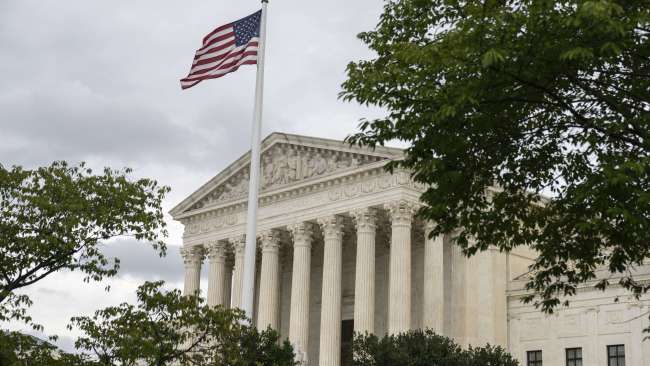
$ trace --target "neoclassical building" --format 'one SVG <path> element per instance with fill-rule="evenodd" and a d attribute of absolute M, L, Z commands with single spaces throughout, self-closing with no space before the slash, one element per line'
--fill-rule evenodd
<path fill-rule="evenodd" d="M 388 161 L 401 158 L 401 149 L 379 147 L 373 150 L 351 146 L 339 141 L 278 133 L 273 133 L 262 142 L 262 178 L 258 226 L 254 321 L 259 328 L 273 327 L 294 344 L 302 360 L 309 365 L 336 366 L 346 363 L 353 332 L 391 334 L 418 328 L 430 328 L 465 345 L 497 344 L 506 347 L 525 365 L 650 365 L 650 342 L 643 342 L 642 329 L 648 325 L 649 302 L 630 298 L 624 290 L 614 287 L 604 294 L 587 285 L 573 298 L 571 306 L 547 317 L 531 306 L 521 304 L 528 267 L 535 259 L 535 253 L 522 247 L 508 254 L 491 249 L 467 260 L 447 236 L 428 239 L 430 225 L 414 217 L 423 187 L 412 181 L 408 171 L 386 172 L 383 168 Z M 185 294 L 199 291 L 202 265 L 208 266 L 207 303 L 214 305 L 236 306 L 240 305 L 249 161 L 250 155 L 246 154 L 222 171 L 175 207 L 170 214 L 185 226 L 182 250 L 185 267 Z M 638 268 L 640 280 L 650 280 L 650 268 Z"/>

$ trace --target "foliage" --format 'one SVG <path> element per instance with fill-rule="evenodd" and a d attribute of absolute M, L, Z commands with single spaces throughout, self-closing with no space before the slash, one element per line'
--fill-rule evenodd
<path fill-rule="evenodd" d="M 295 360 L 295 354 L 292 346 L 288 340 L 280 341 L 279 334 L 274 330 L 270 328 L 263 331 L 258 331 L 257 328 L 250 326 L 245 326 L 239 334 L 231 334 L 229 342 L 233 347 L 212 352 L 214 359 L 213 364 L 218 365 L 247 366 L 251 365 L 262 366 L 294 366 L 299 364 Z"/>
<path fill-rule="evenodd" d="M 92 353 L 99 361 L 100 365 L 118 365 L 123 366 L 140 364 L 158 366 L 175 364 L 192 365 L 274 365 L 289 366 L 293 365 L 293 349 L 287 341 L 279 345 L 277 333 L 271 330 L 260 332 L 248 324 L 241 310 L 233 310 L 205 305 L 199 296 L 182 296 L 179 290 L 162 291 L 163 282 L 146 282 L 137 289 L 137 306 L 125 303 L 115 307 L 110 307 L 97 311 L 93 317 L 73 317 L 71 327 L 76 326 L 85 334 L 76 341 L 75 346 L 82 351 Z"/>
<path fill-rule="evenodd" d="M 129 179 L 130 169 L 118 171 L 107 168 L 100 174 L 96 175 L 83 164 L 71 166 L 64 162 L 55 162 L 51 166 L 28 170 L 16 165 L 9 169 L 0 165 L 0 321 L 15 319 L 31 321 L 25 310 L 32 303 L 28 296 L 16 294 L 16 290 L 26 287 L 60 270 L 78 270 L 86 274 L 85 281 L 98 281 L 116 274 L 119 267 L 118 258 L 112 263 L 100 252 L 100 244 L 108 239 L 119 236 L 132 236 L 139 240 L 151 241 L 154 248 L 164 255 L 166 245 L 157 239 L 159 234 L 166 235 L 161 203 L 169 188 L 159 186 L 155 181 L 148 179 Z"/>
<path fill-rule="evenodd" d="M 82 356 L 70 354 L 61 351 L 51 344 L 30 336 L 16 332 L 8 332 L 0 331 L 0 365 L 7 366 L 92 366 L 96 364 Z"/>
<path fill-rule="evenodd" d="M 464 350 L 450 339 L 436 334 L 429 330 L 412 330 L 407 333 L 386 336 L 381 339 L 374 335 L 356 335 L 353 344 L 353 351 L 354 355 L 352 365 L 357 366 L 425 366 L 434 365 L 457 366 L 517 366 L 518 362 L 510 355 L 501 348 L 488 345 L 486 347 L 472 348 Z"/>
<path fill-rule="evenodd" d="M 495 0 L 474 1 L 444 0 L 388 0 L 376 30 L 358 35 L 376 54 L 375 59 L 350 63 L 341 98 L 385 108 L 387 117 L 361 121 L 359 132 L 347 138 L 353 143 L 374 146 L 396 139 L 410 143 L 405 160 L 389 165 L 411 169 L 414 179 L 429 186 L 421 199 L 426 203 L 421 216 L 437 223 L 432 235 L 457 231 L 457 242 L 470 255 L 494 245 L 505 252 L 518 245 L 529 245 L 539 253 L 526 287 L 532 292 L 525 300 L 549 312 L 562 303 L 561 297 L 574 294 L 579 285 L 596 279 L 598 288 L 605 289 L 609 280 L 596 277 L 596 268 L 604 266 L 621 279 L 619 283 L 640 297 L 649 287 L 634 280 L 633 269 L 650 257 L 650 44 L 650 8 L 646 0 Z"/>

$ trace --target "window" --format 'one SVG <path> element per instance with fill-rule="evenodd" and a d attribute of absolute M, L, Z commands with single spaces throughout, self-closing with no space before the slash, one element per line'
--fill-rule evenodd
<path fill-rule="evenodd" d="M 624 345 L 607 345 L 608 362 L 608 366 L 625 366 L 625 350 Z"/>
<path fill-rule="evenodd" d="M 542 351 L 540 350 L 536 350 L 534 351 L 528 351 L 527 354 L 527 366 L 542 366 Z"/>
<path fill-rule="evenodd" d="M 567 348 L 566 351 L 566 365 L 569 366 L 582 366 L 582 349 L 580 348 Z"/>

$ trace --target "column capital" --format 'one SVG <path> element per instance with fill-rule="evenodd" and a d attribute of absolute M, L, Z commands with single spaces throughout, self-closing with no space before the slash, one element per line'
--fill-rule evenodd
<path fill-rule="evenodd" d="M 279 231 L 275 229 L 271 229 L 263 231 L 259 234 L 261 246 L 263 252 L 270 251 L 276 252 L 279 251 L 280 241 L 281 239 Z"/>
<path fill-rule="evenodd" d="M 313 225 L 308 222 L 302 222 L 293 224 L 287 226 L 287 228 L 293 237 L 294 246 L 299 245 L 306 246 L 310 246 L 311 244 L 313 232 Z"/>
<path fill-rule="evenodd" d="M 245 235 L 239 235 L 229 239 L 228 240 L 232 245 L 236 256 L 237 255 L 242 255 L 244 254 L 245 244 L 246 244 Z"/>
<path fill-rule="evenodd" d="M 427 220 L 424 225 L 425 231 L 425 233 L 429 233 L 432 231 L 436 224 L 435 222 Z"/>
<path fill-rule="evenodd" d="M 201 264 L 205 256 L 205 252 L 203 247 L 199 245 L 195 245 L 193 246 L 184 246 L 180 248 L 180 252 L 186 267 L 199 267 Z"/>
<path fill-rule="evenodd" d="M 215 241 L 209 242 L 206 247 L 206 251 L 207 257 L 210 261 L 225 261 L 227 257 L 228 251 L 228 244 L 222 241 L 216 240 Z"/>
<path fill-rule="evenodd" d="M 186 295 L 198 295 L 200 292 L 200 277 L 201 267 L 205 252 L 202 245 L 192 245 L 194 246 L 185 245 L 179 249 L 184 262 L 185 268 L 185 280 L 183 294 Z"/>
<path fill-rule="evenodd" d="M 356 226 L 357 231 L 370 232 L 374 232 L 376 229 L 376 209 L 367 207 L 369 208 L 364 208 L 352 210 L 350 213 Z"/>
<path fill-rule="evenodd" d="M 430 235 L 433 230 L 437 225 L 437 223 L 436 222 L 428 220 L 424 222 L 424 230 L 425 240 L 440 238 L 444 237 L 443 233 L 433 238 L 430 238 Z"/>
<path fill-rule="evenodd" d="M 384 208 L 388 211 L 388 213 L 393 225 L 409 225 L 410 227 L 413 218 L 420 206 L 420 205 L 411 201 L 405 200 L 398 200 L 384 204 Z"/>
<path fill-rule="evenodd" d="M 319 218 L 317 221 L 320 226 L 321 226 L 323 233 L 325 239 L 331 238 L 341 240 L 342 236 L 343 221 L 341 216 L 337 215 L 331 215 L 325 217 Z"/>

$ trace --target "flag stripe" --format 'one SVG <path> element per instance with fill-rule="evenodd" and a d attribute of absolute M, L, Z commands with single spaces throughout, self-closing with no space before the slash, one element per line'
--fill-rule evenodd
<path fill-rule="evenodd" d="M 224 25 L 217 28 L 211 32 L 203 38 L 203 45 L 204 45 L 212 40 L 212 39 L 228 32 L 229 29 L 232 29 L 232 23 L 231 23 Z"/>
<path fill-rule="evenodd" d="M 195 66 L 190 74 L 190 76 L 203 73 L 207 71 L 216 67 L 220 67 L 223 64 L 234 58 L 236 58 L 246 51 L 246 47 L 238 47 L 240 48 L 235 48 L 229 53 L 221 55 L 218 60 L 213 62 L 199 65 Z"/>
<path fill-rule="evenodd" d="M 252 56 L 257 56 L 257 50 L 252 50 L 243 52 L 236 57 L 230 58 L 225 60 L 218 65 L 210 68 L 199 71 L 193 74 L 187 76 L 186 78 L 193 78 L 200 77 L 211 72 L 215 70 L 226 68 L 235 63 L 239 60 L 245 57 Z"/>
<path fill-rule="evenodd" d="M 195 74 L 191 74 L 182 80 L 194 80 L 199 79 L 209 74 L 222 70 L 227 69 L 231 67 L 241 60 L 245 58 L 247 59 L 252 58 L 257 59 L 257 50 L 252 51 L 243 52 L 241 56 L 235 59 L 230 60 L 229 62 L 225 62 L 218 65 L 209 69 L 202 70 L 202 71 Z"/>
<path fill-rule="evenodd" d="M 196 55 L 194 55 L 194 59 L 200 58 L 204 55 L 206 55 L 212 52 L 215 52 L 220 51 L 225 48 L 231 47 L 231 46 L 235 45 L 235 40 L 234 38 L 227 41 L 218 44 L 214 46 L 213 47 L 201 52 L 196 51 Z"/>
<path fill-rule="evenodd" d="M 202 63 L 201 61 L 211 58 L 216 57 L 225 53 L 231 52 L 235 48 L 237 47 L 234 40 L 226 44 L 221 47 L 212 51 L 212 52 L 204 54 L 199 56 L 195 56 L 195 60 L 193 61 L 193 65 L 199 65 Z M 257 38 L 253 38 L 249 43 L 254 42 L 258 42 Z"/>
<path fill-rule="evenodd" d="M 200 64 L 205 63 L 205 60 L 208 60 L 230 52 L 236 47 L 234 40 L 226 45 L 212 52 L 204 54 L 199 56 L 195 56 L 193 63 L 193 67 Z"/>
<path fill-rule="evenodd" d="M 195 81 L 191 81 L 187 82 L 181 79 L 181 85 L 182 89 L 186 89 L 198 84 L 199 83 L 204 80 L 219 78 L 224 76 L 228 73 L 233 72 L 238 70 L 240 66 L 247 65 L 253 65 L 257 64 L 257 59 L 253 60 L 246 60 L 238 65 L 230 69 L 226 72 L 220 74 L 208 75 L 200 79 Z"/>
<path fill-rule="evenodd" d="M 229 73 L 240 66 L 249 62 L 257 62 L 257 55 L 251 55 L 237 61 L 224 66 L 225 67 L 211 72 L 198 78 L 197 79 L 202 80 L 210 77 L 211 76 L 225 74 Z M 190 78 L 190 82 L 196 80 L 196 79 Z"/>
<path fill-rule="evenodd" d="M 250 61 L 254 63 L 257 59 L 257 55 L 251 55 L 239 60 L 230 63 L 222 68 L 216 69 L 199 77 L 189 77 L 181 80 L 184 82 L 190 82 L 199 81 L 210 77 L 215 75 L 226 74 L 230 72 L 235 68 L 240 66 Z"/>
<path fill-rule="evenodd" d="M 237 46 L 232 45 L 230 48 L 219 51 L 221 52 L 212 53 L 207 56 L 215 56 L 211 58 L 217 59 L 217 63 L 222 59 L 230 57 L 231 55 L 246 49 L 250 45 Z M 215 61 L 210 62 L 208 58 L 197 62 L 193 64 L 190 74 L 197 70 L 201 70 L 215 65 Z"/>
<path fill-rule="evenodd" d="M 196 56 L 202 55 L 216 49 L 222 48 L 224 44 L 227 44 L 233 41 L 236 41 L 234 34 L 232 37 L 213 43 L 208 46 L 199 48 L 196 52 Z"/>
<path fill-rule="evenodd" d="M 234 31 L 231 28 L 230 31 L 217 37 L 202 45 L 202 47 L 198 50 L 204 50 L 215 44 L 219 43 L 222 41 L 228 40 L 232 38 L 233 40 L 235 37 Z"/>
<path fill-rule="evenodd" d="M 252 42 L 245 46 L 236 47 L 232 47 L 228 49 L 221 50 L 221 51 L 205 55 L 206 57 L 195 61 L 193 64 L 193 69 L 202 69 L 204 65 L 208 64 L 212 64 L 216 61 L 220 60 L 232 54 L 244 49 L 256 47 L 258 46 L 258 42 Z"/>

